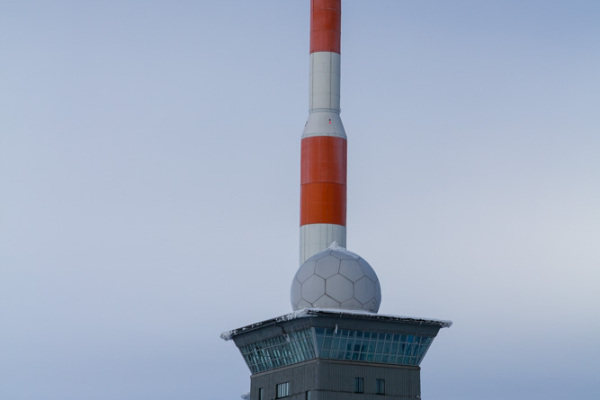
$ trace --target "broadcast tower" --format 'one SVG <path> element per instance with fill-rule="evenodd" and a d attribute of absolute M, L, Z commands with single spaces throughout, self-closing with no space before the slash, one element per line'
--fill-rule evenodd
<path fill-rule="evenodd" d="M 341 0 L 311 0 L 309 116 L 301 139 L 300 266 L 292 282 L 291 293 L 292 313 L 230 331 L 221 336 L 226 340 L 234 340 L 251 372 L 250 400 L 267 400 L 288 398 L 292 400 L 343 400 L 420 399 L 420 364 L 440 328 L 452 326 L 446 321 L 377 314 L 381 301 L 380 283 L 372 267 L 359 255 L 346 250 L 346 187 L 347 139 L 340 115 L 340 68 Z"/>

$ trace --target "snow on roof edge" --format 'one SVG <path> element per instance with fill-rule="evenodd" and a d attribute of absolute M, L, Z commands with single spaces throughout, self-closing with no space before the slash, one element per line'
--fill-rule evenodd
<path fill-rule="evenodd" d="M 383 314 L 378 314 L 361 310 L 324 309 L 316 308 L 308 308 L 297 310 L 291 313 L 267 320 L 259 322 L 229 331 L 224 332 L 219 336 L 226 341 L 232 340 L 234 336 L 257 328 L 268 323 L 274 323 L 281 322 L 318 315 L 325 315 L 329 314 L 346 315 L 362 316 L 374 319 L 379 319 L 417 322 L 438 325 L 442 328 L 448 328 L 452 326 L 453 322 L 448 320 L 444 320 L 428 318 L 418 318 L 406 316 L 402 316 Z"/>

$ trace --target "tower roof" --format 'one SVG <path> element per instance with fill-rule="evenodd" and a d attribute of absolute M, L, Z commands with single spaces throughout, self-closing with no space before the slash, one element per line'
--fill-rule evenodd
<path fill-rule="evenodd" d="M 443 328 L 448 328 L 452 326 L 452 321 L 435 319 L 380 314 L 376 314 L 366 311 L 355 310 L 327 309 L 322 309 L 306 308 L 284 315 L 228 331 L 221 334 L 221 338 L 226 341 L 235 339 L 237 336 L 270 326 L 277 326 L 284 322 L 303 318 L 318 317 L 327 317 L 342 320 L 370 321 L 393 322 L 402 323 L 419 326 L 430 326 L 438 329 Z"/>

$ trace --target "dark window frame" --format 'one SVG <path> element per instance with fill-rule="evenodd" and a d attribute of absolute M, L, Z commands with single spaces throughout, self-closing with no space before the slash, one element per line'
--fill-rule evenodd
<path fill-rule="evenodd" d="M 376 379 L 376 394 L 381 395 L 385 395 L 385 380 L 383 379 Z"/>
<path fill-rule="evenodd" d="M 364 378 L 362 377 L 355 377 L 354 380 L 354 393 L 364 393 Z"/>
<path fill-rule="evenodd" d="M 276 397 L 277 399 L 282 398 L 289 397 L 290 393 L 289 388 L 289 382 L 285 382 L 276 385 Z"/>

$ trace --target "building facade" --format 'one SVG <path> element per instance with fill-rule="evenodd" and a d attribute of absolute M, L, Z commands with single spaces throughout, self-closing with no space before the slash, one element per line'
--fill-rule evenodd
<path fill-rule="evenodd" d="M 297 312 L 237 329 L 223 335 L 225 339 L 232 339 L 240 351 L 251 372 L 250 400 L 269 400 L 286 398 L 292 400 L 341 400 L 353 399 L 372 400 L 385 398 L 394 399 L 420 399 L 420 364 L 440 328 L 450 326 L 451 322 L 381 315 L 364 312 L 353 312 L 341 310 L 305 309 Z"/>

